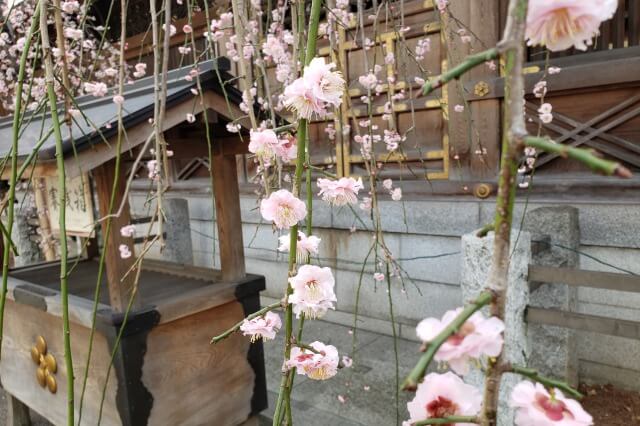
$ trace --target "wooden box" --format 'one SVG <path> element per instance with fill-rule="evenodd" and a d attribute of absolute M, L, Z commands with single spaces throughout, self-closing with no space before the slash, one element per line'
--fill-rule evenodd
<path fill-rule="evenodd" d="M 141 277 L 138 290 L 146 305 L 129 313 L 125 327 L 121 330 L 124 314 L 112 311 L 105 290 L 100 297 L 89 372 L 82 408 L 82 424 L 96 424 L 101 415 L 101 425 L 237 425 L 267 407 L 262 345 L 237 334 L 216 345 L 209 345 L 211 337 L 225 330 L 259 308 L 259 291 L 264 289 L 264 277 L 247 274 L 245 279 L 234 282 L 222 282 L 219 271 L 147 260 Z M 0 375 L 4 389 L 56 425 L 66 424 L 66 380 L 59 291 L 59 263 L 48 263 L 13 271 L 10 277 Z M 69 280 L 74 294 L 70 296 L 71 338 L 76 388 L 75 415 L 78 421 L 82 385 L 90 341 L 94 290 L 97 277 L 98 261 L 84 260 L 75 266 Z M 37 365 L 32 359 L 31 351 L 40 335 L 46 340 L 46 352 L 55 358 L 58 370 L 52 374 L 57 385 L 55 394 L 39 384 L 36 375 Z M 105 382 L 104 403 L 100 408 Z"/>

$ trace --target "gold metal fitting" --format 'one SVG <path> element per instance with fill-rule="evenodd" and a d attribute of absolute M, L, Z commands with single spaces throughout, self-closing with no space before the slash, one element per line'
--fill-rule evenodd
<path fill-rule="evenodd" d="M 484 199 L 489 197 L 491 194 L 493 189 L 491 185 L 486 183 L 482 183 L 477 185 L 474 187 L 474 195 L 478 198 Z"/>
<path fill-rule="evenodd" d="M 490 91 L 489 85 L 485 82 L 483 81 L 479 81 L 481 82 L 476 83 L 474 87 L 474 94 L 477 96 L 482 97 L 487 95 Z"/>
<path fill-rule="evenodd" d="M 33 361 L 38 366 L 36 370 L 36 377 L 37 381 L 42 388 L 47 387 L 51 393 L 55 394 L 57 391 L 57 384 L 55 376 L 54 376 L 57 371 L 57 362 L 54 356 L 47 352 L 47 343 L 43 336 L 37 336 L 35 344 L 31 349 L 30 354 Z"/>

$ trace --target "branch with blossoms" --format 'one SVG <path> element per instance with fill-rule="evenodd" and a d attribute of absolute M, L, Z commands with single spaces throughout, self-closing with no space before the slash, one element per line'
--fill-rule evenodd
<path fill-rule="evenodd" d="M 572 28 L 580 16 L 569 13 L 561 6 L 537 0 L 510 0 L 505 35 L 498 48 L 474 55 L 441 76 L 424 85 L 424 94 L 428 93 L 482 63 L 484 58 L 502 54 L 505 66 L 505 106 L 502 157 L 494 223 L 483 228 L 478 236 L 483 236 L 493 229 L 495 233 L 492 262 L 487 281 L 487 289 L 469 306 L 445 313 L 442 319 L 428 318 L 417 325 L 417 336 L 426 343 L 425 353 L 405 381 L 403 388 L 416 391 L 416 396 L 408 405 L 411 418 L 408 423 L 414 425 L 428 424 L 477 423 L 483 426 L 496 425 L 501 376 L 506 373 L 514 373 L 529 379 L 518 383 L 512 391 L 510 405 L 517 410 L 515 425 L 520 426 L 534 424 L 559 424 L 569 417 L 577 426 L 593 425 L 591 416 L 583 410 L 579 403 L 564 395 L 580 398 L 581 394 L 564 382 L 542 376 L 534 369 L 513 365 L 502 360 L 504 318 L 510 256 L 510 241 L 518 165 L 526 147 L 557 154 L 580 161 L 596 172 L 621 177 L 630 177 L 630 172 L 620 164 L 600 158 L 591 151 L 558 144 L 548 139 L 529 136 L 525 126 L 523 63 L 525 38 L 534 44 L 544 41 L 551 50 L 563 50 L 574 44 L 578 48 L 585 47 L 585 38 L 589 39 L 597 33 L 600 22 L 612 17 L 616 7 L 616 3 L 593 5 L 582 11 L 593 16 L 591 32 L 587 30 L 581 34 L 548 32 L 559 25 Z M 468 373 L 470 360 L 479 361 L 486 358 L 484 395 L 452 373 L 424 375 L 431 361 L 447 362 L 452 370 L 461 376 Z M 551 107 L 546 103 L 539 110 L 541 120 L 552 120 Z M 486 319 L 478 310 L 489 304 L 492 316 Z M 447 0 L 438 0 L 440 10 L 446 8 Z"/>
<path fill-rule="evenodd" d="M 266 315 L 270 312 L 283 307 L 281 302 L 277 302 L 262 308 L 254 313 L 249 315 L 243 320 L 238 323 L 221 334 L 212 338 L 209 344 L 217 344 L 239 330 L 243 331 L 243 335 L 250 335 L 253 342 L 259 338 L 268 338 L 281 328 L 281 321 L 278 315 Z"/>

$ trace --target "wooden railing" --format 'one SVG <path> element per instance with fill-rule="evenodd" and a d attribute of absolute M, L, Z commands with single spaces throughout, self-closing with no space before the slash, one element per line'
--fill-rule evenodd
<path fill-rule="evenodd" d="M 640 276 L 627 274 L 582 270 L 570 268 L 552 267 L 529 265 L 529 279 L 531 292 L 544 283 L 551 284 L 563 284 L 571 286 L 595 288 L 636 293 L 640 293 Z M 548 325 L 633 339 L 640 339 L 640 322 L 612 318 L 554 309 L 534 307 L 528 306 L 526 313 L 526 322 Z"/>

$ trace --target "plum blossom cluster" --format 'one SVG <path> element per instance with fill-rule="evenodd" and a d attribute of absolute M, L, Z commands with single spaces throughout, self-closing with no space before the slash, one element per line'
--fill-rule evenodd
<path fill-rule="evenodd" d="M 466 383 L 458 376 L 450 372 L 442 374 L 434 373 L 428 374 L 418 386 L 414 399 L 406 404 L 411 418 L 403 424 L 409 426 L 425 420 L 455 416 L 474 418 L 479 415 L 482 405 L 482 396 L 478 389 Z M 510 405 L 516 409 L 515 426 L 589 426 L 593 424 L 592 418 L 577 401 L 565 397 L 559 389 L 546 389 L 542 384 L 523 381 L 516 385 L 511 394 Z M 485 318 L 480 312 L 475 312 L 439 347 L 435 355 L 436 361 L 446 361 L 454 372 L 461 375 L 468 374 L 471 360 L 479 360 L 482 356 L 495 357 L 502 351 L 504 323 L 496 317 Z M 428 344 L 451 324 L 454 319 L 462 312 L 462 308 L 446 312 L 442 319 L 428 318 L 419 323 L 416 330 L 419 338 Z M 474 423 L 455 423 L 459 425 L 470 426 Z"/>
<path fill-rule="evenodd" d="M 480 360 L 483 356 L 496 357 L 501 353 L 503 342 L 502 333 L 505 327 L 503 321 L 496 317 L 485 318 L 482 313 L 476 312 L 453 334 L 445 342 L 436 353 L 434 359 L 438 361 L 447 362 L 454 372 L 463 375 L 468 373 L 471 360 Z M 425 343 L 429 343 L 448 326 L 462 312 L 462 308 L 445 312 L 441 320 L 434 318 L 428 318 L 421 321 L 417 326 L 416 331 L 419 338 Z"/>
<path fill-rule="evenodd" d="M 402 189 L 398 187 L 393 188 L 393 180 L 391 179 L 385 179 L 383 182 L 383 188 L 389 192 L 389 194 L 394 201 L 400 201 L 402 198 Z"/>
<path fill-rule="evenodd" d="M 296 257 L 297 263 L 302 264 L 307 262 L 311 255 L 317 255 L 321 239 L 315 235 L 306 236 L 304 232 L 298 231 L 298 234 L 296 248 Z M 278 251 L 285 252 L 289 252 L 290 248 L 290 234 L 279 237 L 279 244 Z"/>
<path fill-rule="evenodd" d="M 296 158 L 297 152 L 296 139 L 289 135 L 279 139 L 274 130 L 268 129 L 263 130 L 251 130 L 250 135 L 249 151 L 255 155 L 256 159 L 266 167 L 270 166 L 274 160 L 279 160 L 286 163 Z"/>
<path fill-rule="evenodd" d="M 296 368 L 297 373 L 308 377 L 313 380 L 325 380 L 331 378 L 337 374 L 340 359 L 337 349 L 331 345 L 326 345 L 317 341 L 310 344 L 308 349 L 294 346 L 291 351 L 290 357 L 285 363 L 285 368 L 289 369 Z"/>
<path fill-rule="evenodd" d="M 334 63 L 327 64 L 323 58 L 313 58 L 309 65 L 304 68 L 303 76 L 295 80 L 285 88 L 284 93 L 283 104 L 290 109 L 294 110 L 300 118 L 311 119 L 314 115 L 320 118 L 326 117 L 331 107 L 337 107 L 341 104 L 345 86 L 345 82 L 340 71 L 334 71 L 335 65 Z"/>
<path fill-rule="evenodd" d="M 87 13 L 89 5 L 73 0 L 60 2 L 66 48 L 63 53 L 56 47 L 52 48 L 54 66 L 60 68 L 65 60 L 67 66 L 70 86 L 66 89 L 74 95 L 89 93 L 96 96 L 106 96 L 106 88 L 117 81 L 119 50 L 108 41 L 96 38 L 96 34 L 102 34 L 104 27 L 94 25 L 95 18 Z M 2 26 L 0 34 L 0 103 L 4 111 L 9 112 L 13 111 L 19 59 L 26 44 L 26 38 L 37 2 L 31 1 L 22 2 L 3 2 L 1 9 L 2 15 L 7 24 Z M 44 65 L 38 58 L 39 43 L 31 43 L 28 55 L 25 79 L 33 84 L 24 84 L 22 97 L 30 102 L 25 106 L 31 110 L 36 108 L 46 95 L 45 80 L 41 69 Z M 57 80 L 54 86 L 58 96 L 62 97 L 65 91 Z M 125 72 L 128 76 L 128 66 Z"/>

